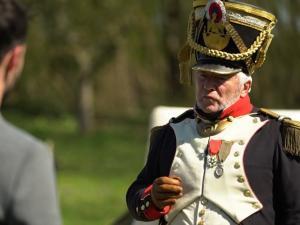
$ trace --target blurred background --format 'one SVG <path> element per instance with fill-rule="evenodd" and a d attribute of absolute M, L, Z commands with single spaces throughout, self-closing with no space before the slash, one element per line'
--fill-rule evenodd
<path fill-rule="evenodd" d="M 148 130 L 148 122 L 151 109 L 157 105 L 182 106 L 192 106 L 194 102 L 193 88 L 178 85 L 178 68 L 176 54 L 185 41 L 187 18 L 193 1 L 165 0 L 139 1 L 135 0 L 118 1 L 112 0 L 23 0 L 30 10 L 30 27 L 27 60 L 24 73 L 13 92 L 6 98 L 3 115 L 9 120 L 39 137 L 53 147 L 56 162 L 58 186 L 63 219 L 65 225 L 107 225 L 118 224 L 118 219 L 126 212 L 125 195 L 128 186 L 133 180 L 143 164 Z M 251 94 L 253 103 L 258 107 L 294 109 L 300 109 L 300 65 L 299 61 L 300 43 L 300 0 L 278 0 L 258 1 L 244 1 L 256 4 L 271 11 L 277 15 L 279 22 L 274 32 L 275 36 L 264 67 L 253 76 L 254 86 Z"/>

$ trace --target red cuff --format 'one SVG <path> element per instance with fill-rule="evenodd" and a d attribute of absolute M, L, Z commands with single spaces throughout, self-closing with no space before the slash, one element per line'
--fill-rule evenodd
<path fill-rule="evenodd" d="M 168 214 L 171 208 L 171 206 L 166 206 L 162 209 L 158 209 L 153 203 L 151 200 L 151 196 L 150 196 L 152 188 L 152 185 L 151 185 L 145 189 L 144 192 L 142 200 L 143 199 L 148 199 L 150 200 L 146 200 L 145 204 L 146 206 L 144 212 L 145 217 L 150 220 L 154 220 L 158 219 L 167 214 Z"/>

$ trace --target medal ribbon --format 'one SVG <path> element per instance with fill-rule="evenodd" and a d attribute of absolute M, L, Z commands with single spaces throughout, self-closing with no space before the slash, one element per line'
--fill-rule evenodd
<path fill-rule="evenodd" d="M 222 140 L 210 140 L 209 143 L 209 148 L 208 146 L 209 152 L 209 153 L 211 156 L 216 155 L 219 153 L 220 148 L 222 144 Z"/>

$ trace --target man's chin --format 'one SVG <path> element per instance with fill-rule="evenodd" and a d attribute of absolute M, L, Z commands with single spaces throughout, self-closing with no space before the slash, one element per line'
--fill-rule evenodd
<path fill-rule="evenodd" d="M 218 106 L 212 105 L 208 105 L 210 106 L 202 107 L 200 108 L 203 112 L 209 114 L 213 114 L 218 113 L 224 109 Z"/>

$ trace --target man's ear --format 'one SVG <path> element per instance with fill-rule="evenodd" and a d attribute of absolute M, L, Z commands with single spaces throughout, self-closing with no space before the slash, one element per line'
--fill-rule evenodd
<path fill-rule="evenodd" d="M 16 45 L 11 51 L 11 52 L 8 64 L 7 65 L 7 72 L 11 71 L 9 70 L 21 71 L 23 67 L 24 63 L 24 59 L 26 51 L 26 45 L 22 44 L 23 45 Z"/>
<path fill-rule="evenodd" d="M 242 86 L 241 97 L 244 97 L 248 95 L 251 89 L 252 83 L 252 81 L 250 80 L 246 81 Z"/>
<path fill-rule="evenodd" d="M 5 69 L 4 74 L 5 72 L 5 80 L 4 80 L 8 88 L 11 88 L 15 82 L 15 81 L 22 71 L 23 70 L 25 54 L 26 52 L 26 45 L 22 44 L 23 45 L 19 44 L 20 45 L 17 45 L 6 54 L 2 62 Z"/>

